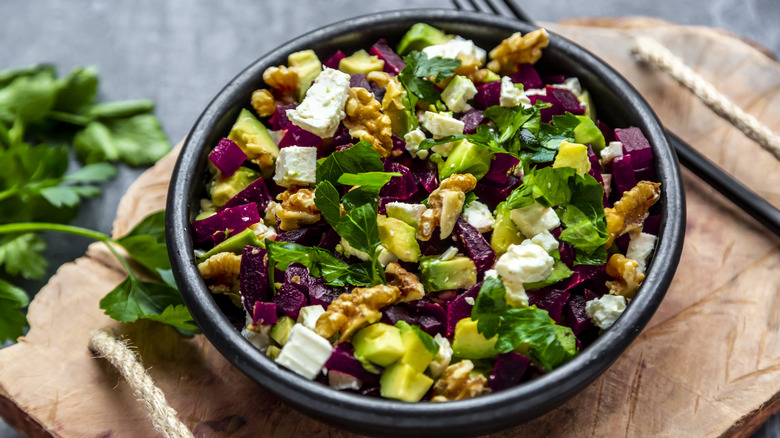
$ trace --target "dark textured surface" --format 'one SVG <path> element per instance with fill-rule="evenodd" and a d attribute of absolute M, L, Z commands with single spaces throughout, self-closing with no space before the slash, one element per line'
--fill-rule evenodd
<path fill-rule="evenodd" d="M 388 0 L 383 2 L 351 0 L 275 2 L 242 0 L 231 1 L 229 9 L 223 2 L 191 2 L 186 0 L 117 2 L 102 0 L 64 2 L 53 0 L 5 0 L 0 3 L 0 17 L 6 18 L 0 28 L 0 69 L 40 62 L 54 62 L 63 73 L 77 65 L 97 65 L 102 79 L 100 98 L 106 101 L 147 97 L 158 102 L 157 112 L 170 139 L 175 142 L 184 137 L 202 109 L 227 81 L 257 57 L 290 38 L 333 21 L 377 11 L 415 7 L 450 7 L 449 0 L 409 1 Z M 519 4 L 535 20 L 550 21 L 583 16 L 615 16 L 642 15 L 662 18 L 679 23 L 719 27 L 754 40 L 780 55 L 780 8 L 775 0 L 713 0 L 635 2 L 631 0 L 605 0 L 597 2 L 558 0 L 539 2 L 520 0 Z M 117 179 L 106 185 L 102 198 L 86 202 L 76 224 L 109 233 L 119 198 L 142 170 L 122 168 Z M 50 235 L 48 256 L 52 262 L 51 275 L 56 267 L 83 254 L 89 241 Z M 757 436 L 780 436 L 780 420 L 776 415 Z M 0 423 L 0 438 L 17 436 Z M 25 284 L 28 290 L 37 290 L 44 282 Z"/>

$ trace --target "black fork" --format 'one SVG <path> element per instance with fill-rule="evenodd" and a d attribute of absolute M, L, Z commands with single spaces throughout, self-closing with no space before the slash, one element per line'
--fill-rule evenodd
<path fill-rule="evenodd" d="M 665 128 L 665 133 L 676 152 L 680 163 L 776 235 L 780 236 L 780 211 L 756 193 L 733 177 L 688 144 L 678 136 Z M 510 17 L 529 24 L 534 24 L 530 17 L 524 13 L 514 0 L 452 0 L 456 9 L 486 13 Z"/>

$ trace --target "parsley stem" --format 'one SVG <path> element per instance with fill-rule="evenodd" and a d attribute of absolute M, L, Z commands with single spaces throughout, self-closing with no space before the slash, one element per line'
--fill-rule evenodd
<path fill-rule="evenodd" d="M 81 126 L 85 126 L 92 120 L 89 118 L 84 116 L 57 111 L 51 111 L 47 116 L 48 118 L 59 121 L 75 125 Z"/>
<path fill-rule="evenodd" d="M 31 232 L 53 231 L 83 236 L 95 240 L 105 242 L 113 241 L 108 235 L 89 229 L 69 225 L 53 223 L 33 222 L 27 222 L 25 223 L 16 223 L 0 225 L 0 234 Z M 0 191 L 0 197 L 4 193 Z"/>
<path fill-rule="evenodd" d="M 16 194 L 18 191 L 17 187 L 12 187 L 3 191 L 0 191 L 0 201 L 1 201 Z"/>

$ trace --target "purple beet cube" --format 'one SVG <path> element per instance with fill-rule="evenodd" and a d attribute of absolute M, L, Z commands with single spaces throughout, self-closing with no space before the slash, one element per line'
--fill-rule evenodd
<path fill-rule="evenodd" d="M 564 309 L 564 314 L 566 318 L 566 325 L 572 329 L 572 332 L 576 335 L 594 326 L 585 309 L 585 306 L 587 301 L 584 296 L 574 295 L 569 300 Z"/>
<path fill-rule="evenodd" d="M 381 39 L 369 49 L 369 53 L 376 56 L 384 61 L 384 71 L 392 75 L 397 75 L 402 71 L 406 64 L 400 56 L 396 54 L 394 50 L 389 46 L 386 40 Z"/>
<path fill-rule="evenodd" d="M 268 276 L 268 268 L 266 262 L 266 249 L 248 246 L 243 249 L 239 275 L 239 289 L 242 303 L 247 312 L 251 314 L 254 312 L 255 304 L 259 302 L 268 302 L 271 298 L 272 294 Z"/>
<path fill-rule="evenodd" d="M 475 133 L 476 129 L 479 125 L 487 122 L 483 115 L 483 111 L 473 108 L 465 113 L 460 119 L 464 124 L 464 134 L 471 134 Z"/>
<path fill-rule="evenodd" d="M 460 238 L 466 251 L 475 264 L 478 272 L 483 272 L 491 268 L 496 260 L 496 253 L 480 232 L 462 218 L 458 218 L 455 228 L 455 231 Z"/>
<path fill-rule="evenodd" d="M 292 284 L 287 283 L 282 285 L 276 296 L 274 296 L 272 301 L 276 304 L 278 311 L 283 314 L 288 316 L 294 320 L 297 320 L 300 311 L 302 307 L 306 306 L 306 298 L 305 294 Z"/>
<path fill-rule="evenodd" d="M 211 216 L 191 223 L 194 244 L 203 244 L 211 240 L 215 245 L 229 237 L 244 230 L 250 226 L 261 221 L 256 203 L 251 203 L 223 210 Z"/>
<path fill-rule="evenodd" d="M 222 138 L 209 155 L 209 159 L 214 165 L 223 175 L 228 176 L 233 175 L 235 172 L 243 163 L 248 157 L 235 142 L 226 138 Z"/>
<path fill-rule="evenodd" d="M 263 179 L 259 178 L 251 183 L 245 188 L 232 198 L 226 202 L 223 206 L 219 207 L 218 212 L 234 207 L 251 203 L 255 203 L 258 209 L 258 214 L 263 213 L 268 205 L 273 199 Z"/>
<path fill-rule="evenodd" d="M 570 293 L 566 291 L 547 288 L 543 288 L 535 291 L 526 291 L 529 299 L 529 305 L 535 305 L 539 308 L 547 311 L 550 317 L 557 322 L 560 321 L 561 316 L 564 306 L 569 299 Z"/>
<path fill-rule="evenodd" d="M 493 371 L 488 380 L 488 386 L 493 392 L 497 392 L 503 390 L 516 386 L 520 383 L 527 370 L 530 363 L 530 359 L 516 352 L 507 352 L 509 353 L 500 354 L 497 359 Z"/>
<path fill-rule="evenodd" d="M 491 106 L 499 105 L 500 97 L 500 91 L 501 85 L 500 81 L 496 81 L 492 82 L 486 83 L 477 87 L 477 93 L 474 98 L 474 106 L 479 109 L 483 110 Z"/>
<path fill-rule="evenodd" d="M 323 64 L 323 66 L 329 68 L 337 70 L 339 66 L 340 61 L 347 56 L 340 50 L 326 60 Z"/>
<path fill-rule="evenodd" d="M 355 74 L 350 74 L 350 88 L 363 88 L 371 92 L 371 87 L 367 78 L 366 77 L 365 73 L 359 73 Z"/>
<path fill-rule="evenodd" d="M 252 312 L 253 325 L 266 325 L 275 324 L 278 322 L 277 307 L 275 303 L 260 302 L 255 303 L 253 313 Z"/>
<path fill-rule="evenodd" d="M 474 305 L 469 302 L 476 299 L 480 289 L 481 289 L 482 283 L 481 282 L 473 286 L 465 292 L 450 302 L 447 307 L 447 336 L 452 336 L 454 333 L 456 325 L 461 320 L 470 317 L 473 306 Z"/>
<path fill-rule="evenodd" d="M 543 88 L 544 84 L 542 80 L 532 64 L 519 64 L 517 72 L 511 76 L 512 83 L 519 83 L 523 84 L 525 90 Z"/>
<path fill-rule="evenodd" d="M 287 110 L 296 108 L 298 104 L 294 104 L 283 105 L 277 106 L 275 111 L 269 120 L 269 124 L 270 123 L 273 130 L 277 131 L 282 129 L 286 129 L 293 125 L 289 120 L 287 116 Z"/>

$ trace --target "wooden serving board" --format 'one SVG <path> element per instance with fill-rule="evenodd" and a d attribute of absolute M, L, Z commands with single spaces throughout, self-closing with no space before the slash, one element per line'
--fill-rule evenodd
<path fill-rule="evenodd" d="M 748 436 L 780 407 L 780 302 L 777 291 L 780 284 L 780 241 L 695 177 L 684 171 L 688 206 L 687 236 L 676 278 L 653 320 L 632 345 L 604 375 L 564 405 L 542 417 L 496 436 Z M 92 358 L 86 347 L 90 330 L 108 326 L 130 339 L 169 401 L 196 436 L 227 437 L 349 436 L 294 411 L 250 381 L 223 358 L 202 335 L 189 340 L 156 323 L 118 324 L 102 314 L 97 301 L 125 277 L 122 271 L 106 250 L 96 243 L 80 260 L 64 265 L 37 296 L 29 308 L 30 331 L 18 344 L 0 351 L 0 414 L 28 436 L 82 437 L 144 437 L 156 434 L 126 383 L 103 360 Z M 625 75 L 647 98 L 668 127 L 776 205 L 780 205 L 780 164 L 660 72 L 637 64 L 630 55 L 631 37 L 646 34 L 659 40 L 749 112 L 780 133 L 780 66 L 759 50 L 729 34 L 708 28 L 683 27 L 648 19 L 586 20 L 547 25 L 598 54 Z M 137 180 L 120 203 L 113 234 L 122 235 L 147 214 L 162 208 L 176 154 L 171 154 Z"/>

